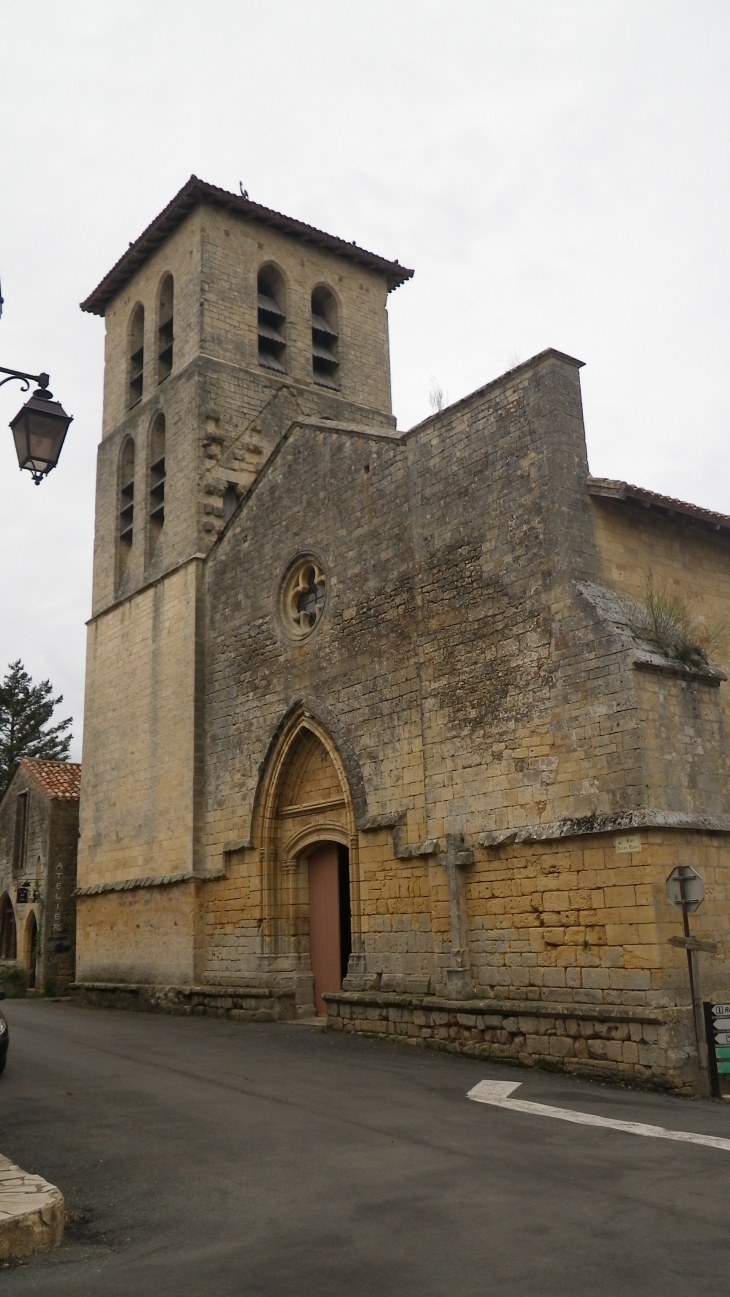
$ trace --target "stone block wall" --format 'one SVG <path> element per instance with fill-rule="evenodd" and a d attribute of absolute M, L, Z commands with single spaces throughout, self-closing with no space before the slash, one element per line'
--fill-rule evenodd
<path fill-rule="evenodd" d="M 201 935 L 199 883 L 193 880 L 174 883 L 99 892 L 77 896 L 77 928 L 79 936 L 76 978 L 79 983 L 90 982 L 132 984 L 140 983 L 189 986 L 199 980 Z"/>
<path fill-rule="evenodd" d="M 601 579 L 631 600 L 641 603 L 646 598 L 647 582 L 651 577 L 655 590 L 679 595 L 699 620 L 720 633 L 712 650 L 712 659 L 730 676 L 730 634 L 727 630 L 730 587 L 729 541 L 727 531 L 676 512 L 670 515 L 666 509 L 650 509 L 637 502 L 595 498 L 591 500 Z M 724 731 L 725 762 L 721 772 L 726 786 L 730 776 L 728 757 L 730 753 L 730 707 L 725 697 L 727 690 L 726 686 L 721 688 L 719 703 Z"/>
<path fill-rule="evenodd" d="M 74 890 L 76 885 L 79 809 L 79 800 L 55 799 L 47 795 L 20 764 L 0 804 L 0 895 L 8 894 L 14 909 L 17 944 L 17 961 L 30 977 L 34 966 L 38 989 L 47 984 L 60 992 L 73 979 L 75 968 L 75 913 Z M 26 797 L 27 813 L 24 849 L 16 852 L 17 800 L 19 795 Z M 20 884 L 25 886 L 26 901 L 17 899 Z"/>
<path fill-rule="evenodd" d="M 81 803 L 78 884 L 82 887 L 195 869 L 196 681 L 199 648 L 197 631 L 200 564 L 194 561 L 94 620 L 88 630 L 86 696 L 90 704 L 85 715 L 84 756 Z"/>
<path fill-rule="evenodd" d="M 598 1011 L 572 1006 L 493 1001 L 440 999 L 433 996 L 390 995 L 382 992 L 342 993 L 325 995 L 330 1029 L 376 1036 L 422 1047 L 441 1049 L 474 1057 L 564 1071 L 570 1074 L 664 1089 L 689 1096 L 698 1090 L 697 1058 L 688 1014 L 637 1009 L 602 1009 Z"/>

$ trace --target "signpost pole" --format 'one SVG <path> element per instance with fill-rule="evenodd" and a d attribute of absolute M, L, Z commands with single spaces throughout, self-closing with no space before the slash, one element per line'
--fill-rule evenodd
<path fill-rule="evenodd" d="M 704 1028 L 704 1014 L 701 989 L 701 977 L 698 950 L 687 947 L 687 953 L 689 980 L 691 997 L 700 1076 L 700 1090 L 703 1097 L 711 1097 L 711 1086 L 708 1051 Z M 684 934 L 686 938 L 690 938 L 689 918 L 685 887 L 684 870 L 679 869 L 679 883 Z"/>

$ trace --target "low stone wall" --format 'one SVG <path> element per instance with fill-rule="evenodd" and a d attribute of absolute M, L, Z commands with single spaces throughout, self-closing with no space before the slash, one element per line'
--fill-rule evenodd
<path fill-rule="evenodd" d="M 75 1001 L 98 1007 L 117 1008 L 174 1014 L 221 1017 L 241 1021 L 287 1021 L 295 1018 L 295 996 L 293 990 L 231 985 L 215 986 L 173 986 L 140 984 L 76 982 L 68 988 Z"/>
<path fill-rule="evenodd" d="M 23 1171 L 8 1159 L 0 1155 L 0 1261 L 7 1262 L 20 1259 L 34 1253 L 49 1251 L 59 1245 L 63 1238 L 65 1218 L 64 1199 L 59 1189 L 38 1176 Z"/>
<path fill-rule="evenodd" d="M 414 996 L 377 992 L 344 992 L 325 994 L 329 1029 L 379 1035 L 413 1044 L 526 1065 L 547 1067 L 575 1074 L 661 1088 L 685 1095 L 699 1093 L 699 1077 L 689 1010 L 526 1001 L 470 1000 L 457 1001 L 431 996 Z"/>

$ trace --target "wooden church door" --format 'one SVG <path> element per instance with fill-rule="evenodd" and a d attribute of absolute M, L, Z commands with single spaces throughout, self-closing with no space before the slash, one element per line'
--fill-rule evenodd
<path fill-rule="evenodd" d="M 310 954 L 314 985 L 314 999 L 317 1016 L 326 1016 L 326 1006 L 321 997 L 323 992 L 341 990 L 341 962 L 340 891 L 338 847 L 335 843 L 328 843 L 314 850 L 308 861 L 309 883 L 309 908 Z"/>

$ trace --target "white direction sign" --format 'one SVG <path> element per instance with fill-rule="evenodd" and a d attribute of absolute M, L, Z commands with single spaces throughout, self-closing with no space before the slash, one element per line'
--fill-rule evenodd
<path fill-rule="evenodd" d="M 704 898 L 704 884 L 700 876 L 689 866 L 679 866 L 674 868 L 666 880 L 666 892 L 668 901 L 678 908 L 682 908 L 683 898 L 686 903 L 688 912 L 692 913 L 696 910 Z"/>

